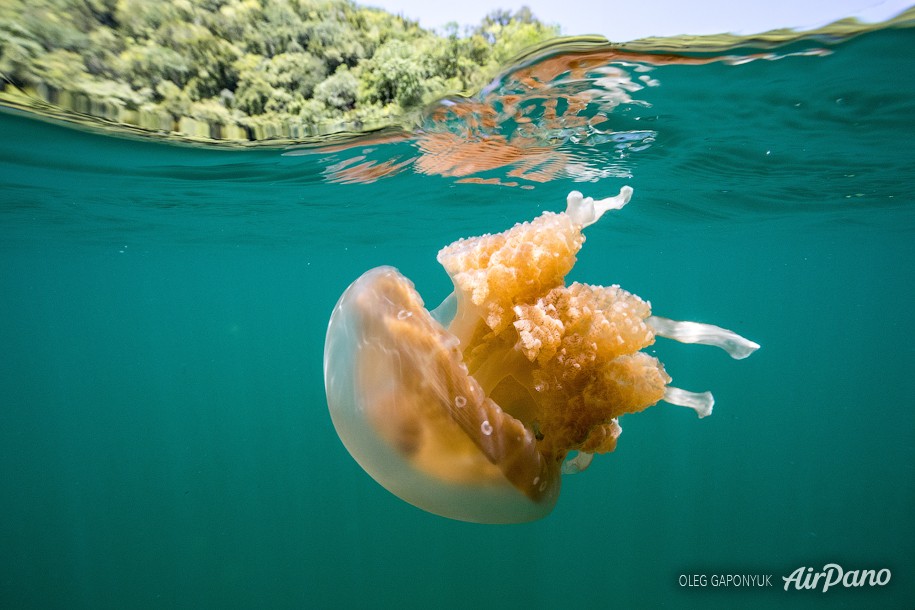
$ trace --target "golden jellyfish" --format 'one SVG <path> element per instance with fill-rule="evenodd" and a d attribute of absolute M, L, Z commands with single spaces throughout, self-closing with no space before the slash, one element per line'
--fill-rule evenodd
<path fill-rule="evenodd" d="M 425 511 L 460 520 L 485 523 L 526 522 L 546 516 L 553 509 L 559 494 L 562 475 L 584 471 L 594 454 L 613 452 L 621 432 L 618 418 L 664 401 L 694 409 L 701 418 L 711 413 L 714 401 L 710 392 L 695 393 L 667 385 L 672 381 L 659 361 L 642 350 L 660 336 L 684 342 L 720 346 L 736 359 L 746 357 L 760 346 L 726 329 L 706 324 L 676 321 L 651 315 L 649 303 L 615 285 L 607 287 L 564 282 L 585 239 L 582 230 L 629 201 L 633 190 L 627 185 L 617 196 L 597 201 L 576 191 L 569 194 L 565 213 L 548 212 L 499 234 L 462 239 L 442 249 L 437 257 L 453 281 L 455 290 L 436 310 L 428 311 L 412 283 L 391 266 L 367 271 L 344 292 L 331 315 L 325 346 L 325 384 L 330 413 L 339 438 L 363 469 L 392 493 Z"/>

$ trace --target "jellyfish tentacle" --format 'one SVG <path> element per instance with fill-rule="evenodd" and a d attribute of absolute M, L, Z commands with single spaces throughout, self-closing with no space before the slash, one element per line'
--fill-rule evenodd
<path fill-rule="evenodd" d="M 567 459 L 562 465 L 562 474 L 574 474 L 581 473 L 589 467 L 593 459 L 593 454 L 583 451 L 579 451 L 575 457 Z"/>
<path fill-rule="evenodd" d="M 448 327 L 455 316 L 457 308 L 457 296 L 453 290 L 435 309 L 430 311 L 431 316 L 440 324 L 444 327 Z"/>
<path fill-rule="evenodd" d="M 571 191 L 567 197 L 567 206 L 566 213 L 575 223 L 583 228 L 596 223 L 606 211 L 621 209 L 630 201 L 633 190 L 630 186 L 623 186 L 618 195 L 595 201 L 592 197 L 584 197 L 580 191 Z"/>
<path fill-rule="evenodd" d="M 699 418 L 703 418 L 711 414 L 714 406 L 714 398 L 711 392 L 707 391 L 699 393 L 689 391 L 674 387 L 666 386 L 663 400 L 674 405 L 686 407 L 695 410 Z"/>
<path fill-rule="evenodd" d="M 646 321 L 654 330 L 657 335 L 684 343 L 694 343 L 714 346 L 723 349 L 734 359 L 744 359 L 758 349 L 760 345 L 730 330 L 713 325 L 688 321 L 678 321 L 658 316 L 650 316 Z"/>

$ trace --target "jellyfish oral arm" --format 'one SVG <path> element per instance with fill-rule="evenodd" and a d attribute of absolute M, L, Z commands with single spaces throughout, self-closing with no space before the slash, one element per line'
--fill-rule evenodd
<path fill-rule="evenodd" d="M 653 329 L 656 335 L 675 340 L 683 343 L 711 345 L 723 349 L 734 359 L 744 359 L 759 349 L 760 345 L 732 331 L 713 325 L 687 321 L 678 321 L 656 316 L 649 316 L 645 322 Z M 664 401 L 674 405 L 683 406 L 695 410 L 699 418 L 703 418 L 711 414 L 714 404 L 714 397 L 710 391 L 698 393 L 668 386 L 665 391 Z"/>
<path fill-rule="evenodd" d="M 445 327 L 449 326 L 455 315 L 457 308 L 457 298 L 455 293 L 453 290 L 435 309 L 430 312 L 433 318 L 440 324 Z"/>
<path fill-rule="evenodd" d="M 590 197 L 585 197 L 578 191 L 571 191 L 567 197 L 567 207 L 566 214 L 577 224 L 584 228 L 596 223 L 606 211 L 622 209 L 630 200 L 634 189 L 628 186 L 623 186 L 618 195 L 596 201 Z"/>
<path fill-rule="evenodd" d="M 723 349 L 734 359 L 742 359 L 748 357 L 761 346 L 731 331 L 714 325 L 687 321 L 678 321 L 656 316 L 651 316 L 645 321 L 654 330 L 656 335 L 675 340 L 682 343 L 711 345 Z"/>
<path fill-rule="evenodd" d="M 579 451 L 575 457 L 567 459 L 562 465 L 561 474 L 577 474 L 587 469 L 590 465 L 593 459 L 593 454 L 581 451 Z"/>
<path fill-rule="evenodd" d="M 663 400 L 671 404 L 686 407 L 694 410 L 700 419 L 705 417 L 711 415 L 715 401 L 711 392 L 707 391 L 699 393 L 689 391 L 674 387 L 668 386 L 665 390 Z"/>

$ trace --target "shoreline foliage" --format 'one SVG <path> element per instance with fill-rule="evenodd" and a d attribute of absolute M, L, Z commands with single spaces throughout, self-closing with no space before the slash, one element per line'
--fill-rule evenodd
<path fill-rule="evenodd" d="M 526 7 L 515 13 L 495 10 L 476 27 L 448 26 L 440 33 L 422 29 L 417 23 L 379 9 L 362 7 L 349 0 L 6 0 L 0 4 L 0 80 L 63 107 L 88 108 L 86 114 L 136 118 L 128 122 L 158 131 L 181 131 L 181 120 L 222 128 L 206 137 L 262 139 L 264 126 L 281 124 L 313 136 L 332 125 L 365 128 L 388 123 L 448 94 L 468 94 L 479 90 L 500 68 L 523 49 L 560 35 L 557 27 L 540 23 Z"/>

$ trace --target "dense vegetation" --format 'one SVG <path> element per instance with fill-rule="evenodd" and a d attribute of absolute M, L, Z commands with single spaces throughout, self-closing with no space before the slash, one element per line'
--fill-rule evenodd
<path fill-rule="evenodd" d="M 374 124 L 418 107 L 444 94 L 476 90 L 503 64 L 523 48 L 558 35 L 557 28 L 540 23 L 526 8 L 514 14 L 497 10 L 472 29 L 452 25 L 442 34 L 431 32 L 406 19 L 342 0 L 0 0 L 0 78 L 21 89 L 39 91 L 45 97 L 77 95 L 100 107 L 147 118 L 134 122 L 168 131 L 182 117 L 252 129 L 267 122 L 291 125 Z"/>

